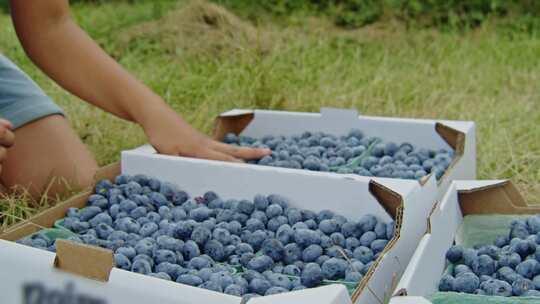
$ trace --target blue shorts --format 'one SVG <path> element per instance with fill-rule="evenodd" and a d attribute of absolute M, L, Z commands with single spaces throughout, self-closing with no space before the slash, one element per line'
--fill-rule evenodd
<path fill-rule="evenodd" d="M 0 54 L 0 118 L 6 119 L 12 123 L 15 129 L 31 122 L 47 116 L 57 114 L 64 115 L 62 109 L 52 101 L 31 78 L 21 70 L 12 62 L 4 56 Z"/>

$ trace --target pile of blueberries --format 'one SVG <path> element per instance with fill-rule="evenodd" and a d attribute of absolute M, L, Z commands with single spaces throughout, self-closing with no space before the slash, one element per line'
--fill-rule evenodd
<path fill-rule="evenodd" d="M 317 212 L 290 207 L 287 199 L 280 195 L 256 195 L 253 200 L 222 199 L 215 193 L 210 191 L 199 197 L 192 197 L 172 184 L 142 175 L 129 176 L 120 174 L 113 182 L 106 180 L 98 182 L 84 209 L 70 208 L 61 225 L 77 234 L 72 240 L 113 250 L 116 267 L 143 274 L 237 296 L 261 296 L 319 286 L 329 280 L 358 283 L 368 271 L 394 234 L 394 224 L 381 222 L 375 216 L 366 215 L 354 222 L 329 210 Z M 18 242 L 31 246 L 55 251 L 55 243 L 39 233 Z"/>
<path fill-rule="evenodd" d="M 224 138 L 225 143 L 243 146 L 272 149 L 272 154 L 250 162 L 254 164 L 290 168 L 358 175 L 407 179 L 420 179 L 432 172 L 439 180 L 449 166 L 455 153 L 451 150 L 441 149 L 437 151 L 423 148 L 416 148 L 410 143 L 405 142 L 399 145 L 393 142 L 383 142 L 380 138 L 364 136 L 363 131 L 356 129 L 352 129 L 345 135 L 339 137 L 321 132 L 305 132 L 301 134 L 288 137 L 282 136 L 266 136 L 260 139 L 228 133 Z"/>
<path fill-rule="evenodd" d="M 474 248 L 464 248 L 458 245 L 452 247 L 447 251 L 446 258 L 452 265 L 453 271 L 448 273 L 444 274 L 439 284 L 439 290 L 495 296 L 531 296 L 540 297 L 540 215 L 536 215 L 523 220 L 516 220 L 512 221 L 508 235 L 497 237 L 493 245 L 478 246 Z"/>

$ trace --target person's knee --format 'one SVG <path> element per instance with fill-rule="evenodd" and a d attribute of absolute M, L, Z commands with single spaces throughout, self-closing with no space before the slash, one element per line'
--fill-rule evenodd
<path fill-rule="evenodd" d="M 77 191 L 91 186 L 98 166 L 92 155 L 78 137 L 63 117 L 56 115 L 52 115 L 31 123 L 15 130 L 15 145 L 8 150 L 7 157 L 4 163 L 1 176 L 3 184 L 11 189 L 13 187 L 26 189 L 33 197 L 38 198 L 44 195 L 54 197 L 70 191 Z"/>

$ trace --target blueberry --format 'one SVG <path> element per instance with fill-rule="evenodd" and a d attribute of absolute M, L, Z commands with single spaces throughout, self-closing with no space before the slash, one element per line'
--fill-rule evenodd
<path fill-rule="evenodd" d="M 372 250 L 367 247 L 363 246 L 358 246 L 353 252 L 353 257 L 358 260 L 365 264 L 368 263 L 373 260 L 373 254 Z"/>
<path fill-rule="evenodd" d="M 285 254 L 285 250 L 283 245 L 279 240 L 271 238 L 266 240 L 262 243 L 261 249 L 262 253 L 270 257 L 273 261 L 277 262 L 283 260 Z"/>
<path fill-rule="evenodd" d="M 97 225 L 95 229 L 98 237 L 101 239 L 107 239 L 114 231 L 114 229 L 108 225 L 104 223 L 101 223 Z"/>
<path fill-rule="evenodd" d="M 291 243 L 284 246 L 284 260 L 283 260 L 286 264 L 290 264 L 301 259 L 302 257 L 302 250 L 298 245 L 294 243 Z"/>
<path fill-rule="evenodd" d="M 256 231 L 257 230 L 261 230 L 265 229 L 265 224 L 261 221 L 258 219 L 250 218 L 252 219 L 247 220 L 246 225 L 246 229 L 252 232 Z"/>
<path fill-rule="evenodd" d="M 141 229 L 140 224 L 131 218 L 127 217 L 125 217 L 119 219 L 115 221 L 115 228 L 122 231 L 129 233 L 139 233 L 140 227 Z"/>
<path fill-rule="evenodd" d="M 279 227 L 276 232 L 276 238 L 283 244 L 287 244 L 294 239 L 294 232 L 292 228 L 287 224 L 284 224 Z"/>
<path fill-rule="evenodd" d="M 278 204 L 273 204 L 269 206 L 268 207 L 266 210 L 266 216 L 270 219 L 278 216 L 282 214 L 283 212 L 283 208 Z"/>
<path fill-rule="evenodd" d="M 483 246 L 478 249 L 478 255 L 482 255 L 484 254 L 489 256 L 493 259 L 497 259 L 500 255 L 500 249 L 497 247 L 493 245 L 485 245 L 487 246 Z"/>
<path fill-rule="evenodd" d="M 359 272 L 350 272 L 348 273 L 347 273 L 344 280 L 350 282 L 356 282 L 354 283 L 361 281 L 363 277 Z"/>
<path fill-rule="evenodd" d="M 335 232 L 340 231 L 340 225 L 333 219 L 325 219 L 321 221 L 320 220 L 319 227 L 318 225 L 319 230 L 328 235 L 329 235 Z"/>
<path fill-rule="evenodd" d="M 285 275 L 277 273 L 273 273 L 268 277 L 268 281 L 274 286 L 283 288 L 287 291 L 291 289 L 292 287 L 292 283 L 290 279 Z"/>
<path fill-rule="evenodd" d="M 208 219 L 210 217 L 211 211 L 210 209 L 204 206 L 202 207 L 196 208 L 190 211 L 189 214 L 189 218 L 190 218 L 198 222 L 201 222 Z"/>
<path fill-rule="evenodd" d="M 303 247 L 306 247 L 313 244 L 320 244 L 320 239 L 321 241 L 320 235 L 315 231 L 307 229 L 299 229 L 295 231 L 294 238 L 295 242 L 299 245 Z"/>
<path fill-rule="evenodd" d="M 103 196 L 98 194 L 92 194 L 94 195 L 90 195 L 88 199 L 88 206 L 94 206 L 99 208 L 103 210 L 107 209 L 109 207 L 109 203 L 107 199 Z"/>
<path fill-rule="evenodd" d="M 311 245 L 307 247 L 303 250 L 302 256 L 302 260 L 307 263 L 308 262 L 314 262 L 322 255 L 323 251 L 323 249 L 318 245 Z"/>
<path fill-rule="evenodd" d="M 166 206 L 169 205 L 169 202 L 166 197 L 162 194 L 158 192 L 152 192 L 148 194 L 148 197 L 151 201 L 154 206 L 158 208 L 162 206 Z"/>
<path fill-rule="evenodd" d="M 209 240 L 204 247 L 204 252 L 209 255 L 213 259 L 217 261 L 223 261 L 226 257 L 225 249 L 221 243 L 215 240 Z"/>
<path fill-rule="evenodd" d="M 474 273 L 470 272 L 467 272 L 457 275 L 454 282 L 454 287 L 455 291 L 468 293 L 472 293 L 478 288 L 480 283 L 479 279 Z"/>
<path fill-rule="evenodd" d="M 315 263 L 316 263 L 322 266 L 322 264 L 328 260 L 329 258 L 330 260 L 330 256 L 326 255 L 322 255 L 318 257 L 315 261 Z"/>
<path fill-rule="evenodd" d="M 504 266 L 497 270 L 497 275 L 496 273 L 497 278 L 505 281 L 511 284 L 516 280 L 521 277 L 519 274 L 518 274 L 512 269 L 508 267 Z"/>
<path fill-rule="evenodd" d="M 371 243 L 370 247 L 375 254 L 382 252 L 386 246 L 388 242 L 388 240 L 384 240 L 378 239 Z"/>
<path fill-rule="evenodd" d="M 146 216 L 147 212 L 147 209 L 144 207 L 140 206 L 130 211 L 130 217 L 135 218 L 133 219 L 138 219 L 143 217 Z"/>
<path fill-rule="evenodd" d="M 250 234 L 246 241 L 249 244 L 257 251 L 261 248 L 262 243 L 268 238 L 267 233 L 262 230 L 258 230 Z"/>
<path fill-rule="evenodd" d="M 108 180 L 105 180 L 105 179 L 97 182 L 94 191 L 95 189 L 95 193 L 103 194 L 109 192 L 107 191 L 115 186 Z"/>
<path fill-rule="evenodd" d="M 470 267 L 472 267 L 473 263 L 478 260 L 478 255 L 476 250 L 470 248 L 466 248 L 465 250 L 464 248 L 462 255 L 465 266 L 466 265 Z"/>
<path fill-rule="evenodd" d="M 179 265 L 166 262 L 158 264 L 155 268 L 155 272 L 160 273 L 165 273 L 171 277 L 171 279 L 176 279 L 179 274 L 181 267 Z"/>
<path fill-rule="evenodd" d="M 146 237 L 150 236 L 155 232 L 158 230 L 158 225 L 157 225 L 153 222 L 148 222 L 141 227 L 139 232 L 141 236 Z"/>
<path fill-rule="evenodd" d="M 241 200 L 236 207 L 236 211 L 248 215 L 252 214 L 252 213 L 255 209 L 255 205 L 251 202 L 247 200 Z"/>
<path fill-rule="evenodd" d="M 344 277 L 346 268 L 348 266 L 346 261 L 341 259 L 335 258 L 331 258 L 326 261 L 323 264 L 321 268 L 324 276 L 327 279 L 334 280 L 339 279 Z"/>
<path fill-rule="evenodd" d="M 535 288 L 534 284 L 531 280 L 523 278 L 517 278 L 512 284 L 512 289 L 513 295 L 517 296 L 521 296 L 530 290 L 534 290 Z"/>
<path fill-rule="evenodd" d="M 280 195 L 276 194 L 270 194 L 267 199 L 268 199 L 270 205 L 277 204 L 284 210 L 288 208 L 289 203 L 288 199 Z"/>
<path fill-rule="evenodd" d="M 295 208 L 289 208 L 286 212 L 286 214 L 289 224 L 293 225 L 298 222 L 301 222 L 302 220 L 302 215 L 301 211 Z"/>
<path fill-rule="evenodd" d="M 369 246 L 375 241 L 377 237 L 374 231 L 368 231 L 363 234 L 362 235 L 359 240 L 361 245 L 364 246 L 368 247 Z"/>
<path fill-rule="evenodd" d="M 509 253 L 507 254 L 502 254 L 499 256 L 498 263 L 498 267 L 502 267 L 507 266 L 513 269 L 520 263 L 521 263 L 521 257 L 519 254 L 515 253 Z"/>
<path fill-rule="evenodd" d="M 136 252 L 134 248 L 132 247 L 121 247 L 116 250 L 116 254 L 120 254 L 128 258 L 128 259 L 132 259 L 136 256 Z"/>
<path fill-rule="evenodd" d="M 272 287 L 270 282 L 264 279 L 258 278 L 254 278 L 249 284 L 249 291 L 260 295 L 265 295 L 266 291 Z"/>
<path fill-rule="evenodd" d="M 364 232 L 373 231 L 377 223 L 377 219 L 372 215 L 365 215 L 359 220 L 358 225 L 359 229 Z"/>
<path fill-rule="evenodd" d="M 258 256 L 252 259 L 248 262 L 247 267 L 249 269 L 254 270 L 260 272 L 271 269 L 273 265 L 273 260 L 269 256 L 263 255 L 262 256 Z"/>
<path fill-rule="evenodd" d="M 264 224 L 265 224 L 265 226 L 268 221 L 268 219 L 265 212 L 259 210 L 255 210 L 251 215 L 251 219 L 256 219 L 260 221 Z"/>
<path fill-rule="evenodd" d="M 114 256 L 115 266 L 122 269 L 127 270 L 131 270 L 131 262 L 129 258 L 122 254 L 116 253 Z"/>
<path fill-rule="evenodd" d="M 199 248 L 195 242 L 191 240 L 187 240 L 189 241 L 186 241 L 183 247 L 182 253 L 186 259 L 187 260 L 191 260 L 191 259 L 200 255 L 200 251 Z"/>
<path fill-rule="evenodd" d="M 299 223 L 295 223 L 292 227 L 293 230 L 296 231 L 299 229 L 310 229 L 308 225 L 306 223 L 302 222 L 297 222 Z M 311 229 L 314 230 L 316 229 Z"/>
<path fill-rule="evenodd" d="M 228 272 L 221 271 L 219 272 L 213 273 L 210 277 L 210 281 L 216 282 L 222 289 L 224 289 L 228 286 L 233 284 L 234 283 L 234 279 L 232 277 Z"/>
<path fill-rule="evenodd" d="M 318 286 L 322 281 L 324 278 L 321 268 L 318 264 L 314 263 L 309 263 L 304 266 L 304 267 L 301 274 L 301 284 L 309 288 Z"/>
<path fill-rule="evenodd" d="M 88 221 L 89 220 L 98 214 L 102 212 L 101 208 L 94 206 L 89 206 L 79 210 L 79 219 L 84 222 Z"/>
<path fill-rule="evenodd" d="M 480 284 L 480 288 L 484 291 L 486 295 L 498 296 L 502 296 L 507 297 L 512 296 L 512 286 L 508 283 L 504 281 L 494 279 L 490 279 L 485 281 Z"/>
<path fill-rule="evenodd" d="M 356 237 L 357 233 L 357 224 L 353 222 L 347 222 L 342 225 L 341 230 L 341 231 L 345 238 L 352 237 Z"/>
<path fill-rule="evenodd" d="M 200 285 L 203 283 L 202 279 L 195 275 L 188 274 L 184 274 L 177 277 L 176 282 L 183 284 L 189 285 L 191 286 L 195 286 L 195 287 Z"/>
<path fill-rule="evenodd" d="M 268 199 L 265 196 L 261 195 L 256 195 L 254 198 L 254 205 L 257 210 L 266 211 L 266 210 L 269 205 Z"/>
<path fill-rule="evenodd" d="M 517 273 L 526 278 L 531 279 L 537 275 L 540 274 L 540 264 L 534 259 L 529 259 L 524 261 L 517 265 L 515 269 Z"/>
<path fill-rule="evenodd" d="M 240 286 L 235 284 L 231 284 L 224 289 L 224 293 L 227 294 L 237 296 L 241 296 L 245 293 L 245 289 L 244 288 Z"/>
<path fill-rule="evenodd" d="M 301 270 L 295 265 L 291 265 L 293 264 L 285 266 L 283 270 L 283 274 L 291 276 L 300 276 L 301 272 Z"/>
<path fill-rule="evenodd" d="M 339 232 L 335 232 L 330 235 L 330 238 L 334 245 L 340 246 L 341 247 L 345 247 L 345 240 L 344 236 L 340 233 Z M 322 242 L 322 237 L 321 240 Z"/>
<path fill-rule="evenodd" d="M 152 269 L 152 267 L 150 263 L 147 260 L 143 259 L 135 259 L 133 263 L 132 264 L 131 271 L 134 272 L 142 274 L 147 274 L 151 273 Z"/>
<path fill-rule="evenodd" d="M 230 234 L 235 235 L 240 235 L 242 229 L 242 225 L 237 221 L 232 221 L 228 223 L 227 222 L 226 228 L 229 232 Z"/>
<path fill-rule="evenodd" d="M 333 240 L 329 237 L 325 235 L 323 235 L 319 238 L 321 238 L 320 245 L 322 248 L 326 249 L 331 247 L 335 245 L 334 244 Z"/>
<path fill-rule="evenodd" d="M 289 290 L 282 287 L 276 286 L 269 288 L 264 295 L 266 296 L 271 295 L 283 293 L 288 292 Z"/>
<path fill-rule="evenodd" d="M 333 211 L 326 209 L 325 210 L 321 210 L 317 215 L 316 219 L 318 223 L 320 223 L 324 220 L 328 220 L 332 219 L 335 215 Z"/>
<path fill-rule="evenodd" d="M 164 262 L 168 262 L 173 264 L 177 263 L 177 256 L 173 251 L 164 249 L 159 249 L 161 250 L 157 250 L 154 254 L 154 258 L 157 265 Z"/>
<path fill-rule="evenodd" d="M 524 258 L 529 255 L 532 251 L 528 242 L 525 240 L 516 239 L 516 240 L 513 244 L 511 243 L 510 247 L 510 251 L 518 254 L 523 258 Z"/>

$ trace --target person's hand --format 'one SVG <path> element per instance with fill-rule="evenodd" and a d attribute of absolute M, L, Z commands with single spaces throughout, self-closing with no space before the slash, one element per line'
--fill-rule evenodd
<path fill-rule="evenodd" d="M 7 149 L 13 145 L 15 137 L 14 133 L 12 131 L 13 126 L 12 126 L 11 122 L 8 121 L 4 119 L 0 119 L 0 174 L 2 171 L 2 163 L 3 163 L 7 156 Z"/>
<path fill-rule="evenodd" d="M 213 140 L 195 129 L 174 112 L 168 110 L 158 115 L 154 114 L 152 119 L 145 122 L 143 127 L 150 142 L 157 151 L 164 154 L 183 156 L 215 160 L 238 162 L 251 159 L 259 159 L 272 152 L 268 149 L 257 149 L 230 145 Z"/>

